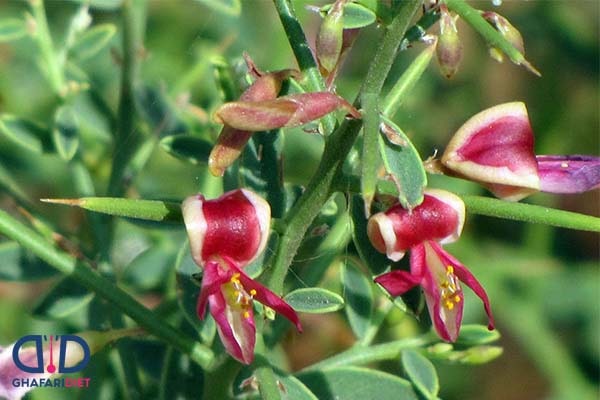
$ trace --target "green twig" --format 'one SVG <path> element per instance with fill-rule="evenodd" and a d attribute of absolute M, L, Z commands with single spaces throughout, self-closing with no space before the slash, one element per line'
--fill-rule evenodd
<path fill-rule="evenodd" d="M 277 11 L 295 57 L 298 63 L 300 69 L 304 74 L 308 91 L 314 92 L 326 90 L 325 85 L 303 30 L 296 16 L 290 0 L 273 0 Z M 335 118 L 331 115 L 326 115 L 322 120 L 326 135 L 330 133 L 334 130 L 335 124 Z"/>
<path fill-rule="evenodd" d="M 204 368 L 208 368 L 214 358 L 211 350 L 159 319 L 149 310 L 138 302 L 130 295 L 96 272 L 86 263 L 56 248 L 41 236 L 0 209 L 0 233 L 16 241 L 24 248 L 30 251 L 66 276 L 70 277 L 112 304 L 135 321 L 148 332 L 172 345 L 182 352 L 186 354 L 194 361 Z"/>
<path fill-rule="evenodd" d="M 305 233 L 313 220 L 318 214 L 331 194 L 336 176 L 341 172 L 341 167 L 357 136 L 362 125 L 360 120 L 347 120 L 328 138 L 321 162 L 317 170 L 304 193 L 285 218 L 286 227 L 275 255 L 272 259 L 272 267 L 267 272 L 267 280 L 270 288 L 278 293 L 282 292 L 284 279 L 288 269 L 301 243 Z M 404 1 L 400 12 L 386 33 L 376 55 L 372 66 L 368 72 L 363 89 L 372 93 L 379 93 L 396 53 L 398 47 L 414 14 L 422 2 L 418 1 Z"/>

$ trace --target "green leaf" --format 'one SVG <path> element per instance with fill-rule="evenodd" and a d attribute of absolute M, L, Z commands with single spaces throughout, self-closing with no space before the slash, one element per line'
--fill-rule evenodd
<path fill-rule="evenodd" d="M 278 376 L 278 380 L 281 384 L 284 389 L 281 392 L 281 396 L 282 400 L 319 400 L 300 380 L 295 377 L 291 375 L 283 376 Z"/>
<path fill-rule="evenodd" d="M 241 12 L 241 4 L 240 0 L 195 0 L 198 2 L 218 12 L 231 16 L 239 16 Z"/>
<path fill-rule="evenodd" d="M 135 95 L 136 109 L 139 110 L 141 116 L 149 125 L 154 134 L 160 137 L 165 136 L 184 133 L 188 130 L 186 126 L 180 119 L 176 109 L 168 95 L 164 89 L 146 85 L 141 85 L 135 89 Z"/>
<path fill-rule="evenodd" d="M 298 312 L 313 313 L 325 313 L 337 311 L 344 306 L 344 301 L 342 297 L 337 294 L 325 289 L 313 287 L 315 288 L 304 288 L 295 290 L 287 294 L 283 299 Z"/>
<path fill-rule="evenodd" d="M 39 154 L 49 149 L 48 142 L 49 132 L 42 127 L 30 121 L 22 119 L 13 115 L 3 114 L 0 118 L 0 131 L 8 138 L 20 145 L 34 152 Z"/>
<path fill-rule="evenodd" d="M 79 207 L 87 210 L 117 216 L 156 222 L 182 224 L 181 208 L 179 203 L 168 202 L 155 200 L 144 200 L 121 198 L 99 197 L 84 197 L 77 199 L 41 199 L 43 202 L 73 206 Z"/>
<path fill-rule="evenodd" d="M 43 279 L 58 275 L 58 271 L 28 251 L 24 249 L 16 242 L 9 241 L 0 243 L 0 259 L 2 262 L 0 269 L 0 281 L 10 281 L 25 282 Z"/>
<path fill-rule="evenodd" d="M 223 102 L 227 102 L 234 101 L 239 98 L 239 91 L 234 78 L 232 68 L 223 56 L 215 56 L 211 61 L 215 76 L 216 85 L 220 93 L 220 97 Z"/>
<path fill-rule="evenodd" d="M 439 380 L 435 368 L 431 362 L 431 361 L 415 350 L 407 349 L 402 352 L 401 359 L 403 368 L 415 387 L 425 398 L 435 400 L 440 389 Z"/>
<path fill-rule="evenodd" d="M 55 114 L 52 135 L 57 152 L 63 159 L 67 161 L 72 159 L 76 153 L 79 145 L 79 125 L 77 117 L 73 109 L 69 106 L 65 105 L 58 108 Z"/>
<path fill-rule="evenodd" d="M 112 38 L 116 32 L 116 27 L 112 24 L 105 24 L 97 25 L 87 30 L 77 38 L 70 50 L 74 57 L 81 61 L 91 58 L 106 46 Z"/>
<path fill-rule="evenodd" d="M 489 330 L 485 325 L 479 325 L 472 324 L 468 325 L 462 325 L 459 336 L 456 342 L 457 345 L 470 346 L 488 344 L 499 339 L 501 335 L 497 330 Z"/>
<path fill-rule="evenodd" d="M 163 400 L 170 399 L 198 399 L 202 398 L 204 382 L 204 371 L 187 357 L 171 347 L 168 348 L 165 359 L 161 362 L 163 374 L 162 373 L 160 388 L 160 395 L 159 399 Z"/>
<path fill-rule="evenodd" d="M 401 204 L 404 208 L 411 209 L 420 204 L 423 199 L 423 191 L 427 184 L 427 177 L 420 156 L 410 140 L 392 121 L 382 116 L 383 124 L 382 131 L 378 139 L 379 140 L 380 152 L 387 173 L 391 175 L 397 187 L 399 193 L 398 198 Z"/>
<path fill-rule="evenodd" d="M 334 399 L 355 400 L 375 399 L 380 400 L 419 400 L 408 381 L 390 374 L 366 368 L 354 367 L 340 367 L 321 371 L 312 371 L 299 374 L 298 377 L 319 399 L 328 400 Z"/>
<path fill-rule="evenodd" d="M 121 7 L 123 0 L 70 0 L 70 1 L 84 5 L 88 5 L 92 8 L 94 8 L 108 11 L 115 10 Z"/>
<path fill-rule="evenodd" d="M 148 291 L 146 290 L 159 289 L 164 285 L 175 261 L 176 255 L 173 248 L 166 243 L 162 243 L 153 246 L 147 249 L 137 256 L 123 271 L 122 280 L 126 283 L 138 289 Z"/>
<path fill-rule="evenodd" d="M 206 140 L 190 135 L 183 134 L 181 135 L 173 135 L 167 136 L 160 141 L 161 148 L 171 155 L 195 165 L 202 163 L 206 164 L 213 145 Z"/>
<path fill-rule="evenodd" d="M 370 271 L 375 275 L 381 274 L 387 270 L 391 262 L 384 254 L 378 252 L 371 244 L 367 234 L 367 220 L 364 214 L 364 203 L 362 199 L 359 195 L 353 195 L 350 202 L 350 212 L 352 223 L 352 235 L 354 244 L 362 261 L 366 264 Z"/>
<path fill-rule="evenodd" d="M 38 304 L 34 308 L 33 315 L 40 316 L 52 319 L 57 319 L 64 318 L 80 310 L 91 302 L 94 297 L 94 293 L 86 289 L 77 282 L 69 278 L 64 278 L 46 294 Z"/>
<path fill-rule="evenodd" d="M 343 20 L 343 29 L 353 29 L 365 27 L 372 24 L 376 21 L 376 14 L 370 9 L 362 4 L 354 3 L 348 3 L 344 5 Z M 321 14 L 324 15 L 328 12 L 331 7 L 331 4 L 323 6 L 320 10 Z"/>
<path fill-rule="evenodd" d="M 27 33 L 26 25 L 24 20 L 16 18 L 8 18 L 6 19 L 0 20 L 0 42 L 6 42 L 19 39 L 19 38 L 24 37 Z"/>
<path fill-rule="evenodd" d="M 373 312 L 373 293 L 370 279 L 365 276 L 358 264 L 356 259 L 348 257 L 342 268 L 342 281 L 344 288 L 344 297 L 346 305 L 345 312 L 353 332 L 358 339 L 362 339 L 369 328 L 371 319 Z"/>

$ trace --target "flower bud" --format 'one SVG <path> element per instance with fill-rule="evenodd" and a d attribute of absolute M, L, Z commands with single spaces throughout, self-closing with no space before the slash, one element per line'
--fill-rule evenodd
<path fill-rule="evenodd" d="M 465 215 L 465 206 L 461 199 L 454 194 L 441 190 L 430 189 L 425 191 L 423 203 L 409 211 L 396 204 L 386 211 L 375 214 L 369 219 L 367 230 L 370 241 L 377 250 L 386 254 L 388 258 L 394 261 L 399 261 L 410 248 L 420 243 L 431 240 L 441 243 L 450 243 L 456 241 L 462 231 Z"/>
<path fill-rule="evenodd" d="M 470 118 L 456 133 L 450 141 L 441 159 L 443 165 L 458 176 L 488 184 L 491 190 L 502 198 L 508 195 L 505 191 L 510 191 L 510 200 L 515 200 L 540 189 L 537 164 L 534 152 L 534 138 L 525 106 L 522 102 L 513 102 L 495 106 L 481 112 Z M 505 188 L 506 184 L 516 188 Z"/>
<path fill-rule="evenodd" d="M 270 223 L 270 206 L 264 199 L 249 190 L 243 189 L 238 189 L 226 193 L 216 199 L 206 201 L 201 194 L 189 197 L 182 203 L 182 212 L 191 247 L 191 253 L 194 260 L 198 265 L 204 267 L 206 262 L 216 257 L 228 258 L 241 268 L 249 264 L 262 253 L 268 240 Z"/>
<path fill-rule="evenodd" d="M 347 0 L 336 0 L 325 16 L 320 27 L 316 40 L 316 55 L 322 72 L 324 76 L 328 76 L 337 66 L 342 50 L 343 38 L 343 18 L 344 6 Z"/>
<path fill-rule="evenodd" d="M 208 164 L 210 172 L 215 176 L 222 176 L 227 168 L 238 158 L 245 146 L 252 136 L 252 132 L 245 130 L 236 129 L 229 126 L 224 126 L 209 156 Z M 275 99 L 279 93 L 283 81 L 291 76 L 298 76 L 298 71 L 286 69 L 258 76 L 255 82 L 240 96 L 240 100 L 245 101 L 259 101 Z M 257 74 L 259 73 L 252 61 L 247 58 L 247 62 L 250 70 Z"/>
<path fill-rule="evenodd" d="M 360 112 L 344 99 L 330 92 L 315 92 L 309 93 L 295 94 L 264 101 L 241 101 L 225 103 L 215 111 L 215 121 L 241 130 L 252 131 L 263 131 L 286 127 L 295 127 L 320 118 L 340 108 L 347 110 L 355 118 L 361 118 Z"/>
<path fill-rule="evenodd" d="M 436 55 L 442 74 L 447 78 L 454 76 L 457 71 L 463 56 L 463 47 L 459 37 L 456 25 L 456 20 L 458 16 L 453 17 L 449 12 L 446 6 L 442 5 L 440 8 L 441 13 L 440 18 L 440 33 L 436 47 Z"/>
<path fill-rule="evenodd" d="M 525 52 L 523 39 L 519 31 L 504 17 L 494 12 L 483 12 L 482 15 L 495 29 L 523 55 L 525 55 Z M 497 62 L 502 62 L 504 58 L 502 53 L 498 48 L 490 47 L 490 54 Z"/>

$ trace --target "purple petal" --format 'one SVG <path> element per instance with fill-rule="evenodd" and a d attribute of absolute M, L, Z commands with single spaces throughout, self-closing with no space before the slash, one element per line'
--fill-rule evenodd
<path fill-rule="evenodd" d="M 250 314 L 245 316 L 243 312 L 228 305 L 222 292 L 219 292 L 209 297 L 209 304 L 210 312 L 216 323 L 218 332 L 222 342 L 227 352 L 237 360 L 245 364 L 249 364 L 253 361 L 255 342 L 255 327 L 252 308 L 251 307 L 246 311 Z"/>
<path fill-rule="evenodd" d="M 240 274 L 239 279 L 241 283 L 248 292 L 252 290 L 256 291 L 254 298 L 261 303 L 271 308 L 286 318 L 295 325 L 298 331 L 302 332 L 301 324 L 297 315 L 294 309 L 277 295 L 264 286 L 249 277 L 240 269 L 233 265 L 231 265 L 232 269 Z"/>
<path fill-rule="evenodd" d="M 206 307 L 210 297 L 220 292 L 221 286 L 222 285 L 230 280 L 233 273 L 229 270 L 225 270 L 219 266 L 219 263 L 215 261 L 208 261 L 205 266 L 203 273 L 201 290 L 198 298 L 197 307 L 197 314 L 200 320 L 204 319 Z"/>
<path fill-rule="evenodd" d="M 600 187 L 600 158 L 592 156 L 582 155 L 558 156 L 554 155 L 542 155 L 536 156 L 538 163 L 538 169 L 540 180 L 541 190 L 545 192 L 556 193 L 580 193 Z"/>
<path fill-rule="evenodd" d="M 470 271 L 459 261 L 443 249 L 439 244 L 430 241 L 430 244 L 442 261 L 444 265 L 449 265 L 454 268 L 454 272 L 458 279 L 467 285 L 483 302 L 485 311 L 488 317 L 488 329 L 493 330 L 494 328 L 494 319 L 492 313 L 489 299 L 485 290 Z"/>
<path fill-rule="evenodd" d="M 413 275 L 407 271 L 395 270 L 381 275 L 375 278 L 374 281 L 383 287 L 393 296 L 400 296 L 420 283 L 420 278 Z"/>
<path fill-rule="evenodd" d="M 47 378 L 51 376 L 45 369 L 43 374 L 34 374 L 25 372 L 19 369 L 15 364 L 13 360 L 12 355 L 14 344 L 0 349 L 0 398 L 12 400 L 20 399 L 33 388 L 20 386 L 21 387 L 14 387 L 11 380 L 16 379 Z M 19 358 L 24 365 L 36 365 L 37 359 L 37 349 L 34 347 L 24 347 L 19 350 Z M 49 360 L 49 350 L 44 350 L 44 360 Z"/>

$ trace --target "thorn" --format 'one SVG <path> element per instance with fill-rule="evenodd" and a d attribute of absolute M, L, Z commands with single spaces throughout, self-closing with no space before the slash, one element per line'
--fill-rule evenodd
<path fill-rule="evenodd" d="M 80 207 L 84 205 L 84 200 L 82 199 L 40 199 L 41 202 L 56 204 L 60 204 L 72 206 L 76 206 Z"/>
<path fill-rule="evenodd" d="M 541 77 L 542 76 L 540 72 L 530 63 L 526 60 L 524 60 L 519 64 L 522 66 L 530 72 L 539 77 Z"/>

